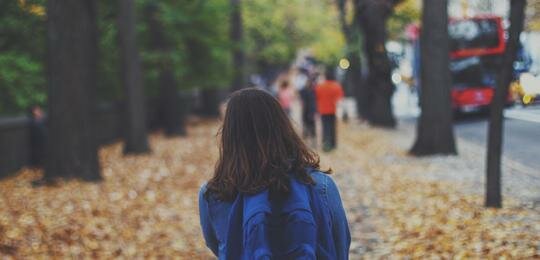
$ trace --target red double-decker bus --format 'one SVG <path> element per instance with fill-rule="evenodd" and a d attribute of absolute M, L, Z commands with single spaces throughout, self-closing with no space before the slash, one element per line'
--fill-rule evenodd
<path fill-rule="evenodd" d="M 496 84 L 496 77 L 501 64 L 503 55 L 506 47 L 505 33 L 502 18 L 495 16 L 482 16 L 462 19 L 452 19 L 449 24 L 449 29 L 451 57 L 450 69 L 452 74 L 452 87 L 451 91 L 452 105 L 456 112 L 471 112 L 480 110 L 488 107 L 492 101 Z M 512 98 L 509 94 L 509 102 Z"/>

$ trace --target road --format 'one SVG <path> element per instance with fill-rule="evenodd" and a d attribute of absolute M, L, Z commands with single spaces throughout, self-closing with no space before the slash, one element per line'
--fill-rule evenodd
<path fill-rule="evenodd" d="M 523 108 L 516 107 L 505 110 L 505 120 L 503 152 L 505 156 L 523 165 L 536 170 L 540 173 L 540 104 Z M 487 140 L 488 114 L 475 114 L 463 116 L 455 121 L 455 133 L 460 138 L 485 147 Z M 397 90 L 393 98 L 393 106 L 397 117 L 403 120 L 414 124 L 420 113 L 420 109 L 418 106 L 418 98 L 415 94 L 411 93 L 405 85 L 402 84 L 397 86 Z"/>
<path fill-rule="evenodd" d="M 504 140 L 503 151 L 504 155 L 532 169 L 537 169 L 540 173 L 540 106 L 533 106 L 526 108 L 518 108 L 505 111 Z M 457 136 L 461 138 L 477 144 L 485 146 L 487 141 L 487 132 L 488 122 L 487 115 L 470 115 L 457 120 L 455 124 L 455 132 Z"/>

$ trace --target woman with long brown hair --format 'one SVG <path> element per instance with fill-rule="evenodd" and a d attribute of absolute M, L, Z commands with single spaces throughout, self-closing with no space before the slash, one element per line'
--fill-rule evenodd
<path fill-rule="evenodd" d="M 207 245 L 219 259 L 251 259 L 255 258 L 268 259 L 347 259 L 350 240 L 348 225 L 337 187 L 327 173 L 319 170 L 319 156 L 307 147 L 295 131 L 289 119 L 276 99 L 269 94 L 261 90 L 250 88 L 234 92 L 229 99 L 222 127 L 220 131 L 220 153 L 213 177 L 201 189 L 199 196 L 199 206 L 202 230 Z"/>

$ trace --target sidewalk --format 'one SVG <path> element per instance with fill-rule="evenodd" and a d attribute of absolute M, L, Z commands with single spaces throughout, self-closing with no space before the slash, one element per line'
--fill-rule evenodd
<path fill-rule="evenodd" d="M 0 259 L 40 259 L 44 258 L 65 259 L 110 259 L 114 258 L 129 259 L 165 258 L 182 259 L 211 259 L 211 253 L 204 244 L 200 229 L 198 213 L 198 191 L 203 182 L 210 178 L 217 155 L 216 136 L 217 122 L 195 122 L 188 127 L 189 137 L 177 138 L 167 138 L 161 134 L 152 134 L 149 140 L 152 150 L 152 154 L 137 156 L 123 156 L 121 143 L 112 144 L 100 149 L 101 170 L 105 181 L 98 183 L 83 183 L 76 181 L 67 181 L 55 187 L 31 188 L 31 181 L 40 177 L 41 171 L 30 169 L 21 170 L 16 176 L 0 181 Z"/>
<path fill-rule="evenodd" d="M 540 257 L 540 207 L 535 205 L 526 197 L 512 197 L 523 193 L 518 192 L 510 193 L 505 190 L 504 209 L 500 210 L 483 209 L 483 156 L 480 148 L 459 140 L 460 156 L 439 156 L 420 159 L 408 156 L 406 152 L 414 140 L 414 127 L 402 123 L 396 131 L 375 129 L 366 125 L 352 124 L 341 126 L 340 131 L 339 148 L 335 153 L 323 155 L 323 163 L 333 162 L 333 167 L 336 171 L 335 178 L 341 189 L 351 225 L 353 240 L 351 251 L 352 260 L 361 257 L 370 259 L 412 256 L 414 258 L 429 258 L 437 256 L 444 258 L 476 258 L 504 256 L 514 258 Z M 540 196 L 539 182 L 529 183 L 526 179 L 524 183 L 518 183 L 536 196 Z M 519 172 L 505 160 L 505 183 L 513 184 L 508 179 Z"/>
<path fill-rule="evenodd" d="M 536 123 L 540 123 L 540 105 L 532 105 L 534 106 L 526 107 L 527 108 L 521 107 L 516 107 L 512 109 L 508 109 L 504 111 L 504 114 L 505 118 L 509 118 L 522 120 Z"/>
<path fill-rule="evenodd" d="M 104 181 L 96 184 L 69 181 L 54 187 L 32 188 L 30 182 L 40 176 L 41 172 L 29 169 L 22 170 L 17 176 L 0 181 L 0 257 L 15 258 L 151 258 L 210 259 L 211 254 L 204 244 L 199 225 L 197 195 L 200 185 L 211 176 L 217 154 L 216 133 L 219 125 L 213 121 L 197 121 L 188 128 L 189 137 L 168 139 L 160 134 L 153 134 L 150 139 L 152 155 L 122 157 L 122 146 L 118 143 L 102 148 L 100 152 Z M 474 160 L 466 150 L 458 157 L 439 157 L 419 159 L 407 156 L 406 151 L 413 137 L 407 127 L 392 131 L 375 129 L 352 121 L 349 125 L 340 124 L 338 150 L 321 156 L 323 168 L 332 167 L 347 213 L 352 234 L 351 259 L 410 258 L 484 258 L 504 256 L 508 258 L 540 258 L 540 209 L 505 194 L 504 208 L 500 210 L 487 210 L 482 207 L 482 187 L 466 178 L 442 178 L 447 175 L 467 175 L 480 167 L 481 163 L 471 164 Z"/>

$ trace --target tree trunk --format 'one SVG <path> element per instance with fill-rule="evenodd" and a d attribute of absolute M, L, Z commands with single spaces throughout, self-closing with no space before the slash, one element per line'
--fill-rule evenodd
<path fill-rule="evenodd" d="M 369 69 L 369 73 L 366 85 L 362 92 L 364 96 L 361 100 L 366 101 L 366 104 L 362 104 L 365 108 L 365 113 L 369 122 L 375 126 L 394 128 L 396 124 L 396 121 L 392 111 L 391 99 L 395 88 L 391 80 L 391 67 L 385 46 L 386 38 L 387 40 L 386 22 L 394 7 L 397 1 L 383 0 L 363 0 L 359 5 L 359 17 L 363 32 L 368 37 L 364 37 L 365 45 L 364 45 L 367 56 Z"/>
<path fill-rule="evenodd" d="M 185 127 L 185 119 L 186 115 L 185 106 L 186 99 L 180 97 L 177 87 L 176 79 L 172 70 L 165 67 L 160 74 L 159 80 L 161 89 L 160 92 L 160 109 L 161 119 L 165 132 L 166 136 L 183 136 L 187 134 Z"/>
<path fill-rule="evenodd" d="M 49 0 L 47 6 L 48 48 L 48 103 L 49 111 L 47 157 L 44 179 L 51 180 L 60 177 L 74 177 L 92 181 L 101 179 L 97 151 L 97 144 L 94 134 L 94 103 L 96 83 L 97 55 L 96 1 L 91 0 L 69 1 Z"/>
<path fill-rule="evenodd" d="M 355 22 L 351 29 L 352 37 L 347 43 L 347 47 L 348 53 L 347 58 L 351 64 L 346 71 L 345 78 L 345 90 L 347 96 L 353 96 L 356 101 L 356 109 L 360 118 L 367 119 L 368 114 L 366 105 L 367 101 L 365 98 L 366 86 L 363 76 L 362 69 L 362 41 L 359 29 L 359 25 Z"/>
<path fill-rule="evenodd" d="M 368 108 L 367 92 L 362 73 L 362 53 L 364 49 L 362 48 L 361 23 L 359 17 L 361 4 L 357 1 L 353 1 L 353 10 L 354 16 L 352 21 L 349 25 L 346 20 L 347 12 L 347 0 L 338 0 L 339 18 L 343 34 L 345 35 L 347 52 L 347 58 L 350 63 L 350 67 L 346 70 L 345 79 L 345 87 L 346 95 L 353 95 L 356 101 L 356 106 L 359 117 L 367 120 L 369 107 Z"/>
<path fill-rule="evenodd" d="M 346 95 L 349 96 L 358 94 L 359 90 L 362 86 L 361 53 L 361 44 L 359 26 L 357 15 L 357 5 L 354 3 L 354 11 L 355 15 L 351 23 L 348 23 L 346 18 L 347 14 L 347 9 L 346 0 L 339 0 L 337 3 L 339 11 L 339 18 L 343 34 L 345 36 L 347 52 L 346 56 L 350 63 L 349 67 L 345 72 L 344 86 Z M 357 104 L 359 103 L 357 99 Z"/>
<path fill-rule="evenodd" d="M 241 0 L 230 0 L 231 12 L 231 22 L 230 35 L 233 46 L 232 59 L 233 57 L 233 79 L 231 87 L 232 91 L 240 89 L 246 87 L 245 56 L 243 42 L 243 27 L 241 7 Z"/>
<path fill-rule="evenodd" d="M 350 43 L 348 48 L 353 49 L 348 52 L 347 59 L 349 60 L 350 64 L 349 68 L 346 70 L 345 79 L 345 87 L 347 96 L 356 96 L 359 89 L 363 88 L 362 81 L 362 70 L 360 54 L 358 52 L 358 48 L 355 50 L 353 45 L 358 45 L 358 42 L 354 43 Z"/>
<path fill-rule="evenodd" d="M 151 3 L 147 5 L 145 10 L 147 19 L 149 32 L 151 39 L 151 48 L 155 53 L 160 53 L 165 61 L 160 64 L 159 81 L 160 94 L 159 97 L 159 111 L 161 124 L 164 128 L 166 134 L 170 136 L 185 135 L 185 121 L 186 107 L 181 102 L 186 100 L 180 100 L 177 86 L 178 86 L 171 63 L 166 61 L 167 55 L 171 49 L 171 45 L 168 41 L 163 31 L 164 29 L 162 23 L 159 19 L 158 7 L 156 3 Z"/>
<path fill-rule="evenodd" d="M 511 0 L 510 13 L 510 20 L 509 37 L 503 60 L 503 64 L 498 78 L 493 101 L 491 107 L 488 139 L 487 156 L 486 189 L 485 206 L 499 208 L 502 206 L 501 183 L 501 158 L 503 138 L 503 109 L 507 99 L 509 86 L 513 78 L 513 64 L 516 58 L 519 41 L 519 36 L 523 29 L 525 14 L 526 0 Z"/>
<path fill-rule="evenodd" d="M 135 15 L 134 0 L 119 0 L 118 34 L 119 38 L 119 48 L 122 65 L 121 69 L 122 75 L 122 81 L 125 93 L 124 108 L 126 122 L 124 132 L 124 138 L 125 142 L 124 149 L 124 154 L 139 154 L 149 152 L 147 136 L 146 113 L 146 103 L 142 81 L 141 68 L 139 54 L 137 49 L 135 24 L 136 22 Z"/>
<path fill-rule="evenodd" d="M 443 0 L 436 1 L 432 0 L 423 0 L 422 28 L 420 41 L 421 59 L 421 92 L 420 97 L 421 115 L 418 122 L 416 140 L 410 152 L 412 154 L 417 156 L 439 154 L 456 154 L 455 144 L 453 130 L 452 114 L 450 94 L 451 80 L 451 76 L 449 68 L 449 47 L 448 24 L 447 1 Z"/>
<path fill-rule="evenodd" d="M 216 89 L 202 89 L 201 92 L 202 112 L 201 110 L 203 116 L 210 117 L 212 118 L 219 117 L 220 113 L 219 111 L 220 95 L 220 90 Z"/>

